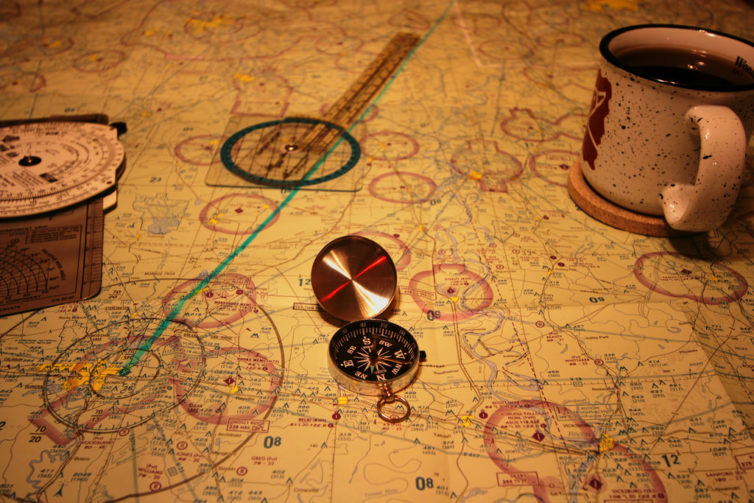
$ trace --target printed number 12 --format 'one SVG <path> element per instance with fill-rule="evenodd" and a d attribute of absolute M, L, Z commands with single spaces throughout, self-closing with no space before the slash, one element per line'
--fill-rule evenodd
<path fill-rule="evenodd" d="M 662 457 L 668 467 L 670 467 L 673 465 L 679 465 L 679 456 L 676 454 L 672 454 L 668 455 L 666 454 L 662 456 Z"/>

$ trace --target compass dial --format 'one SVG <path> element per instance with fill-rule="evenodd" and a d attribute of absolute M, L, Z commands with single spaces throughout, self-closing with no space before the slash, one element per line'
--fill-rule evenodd
<path fill-rule="evenodd" d="M 333 336 L 329 345 L 329 368 L 336 381 L 348 390 L 358 393 L 377 396 L 385 394 L 385 386 L 389 386 L 390 391 L 394 393 L 409 385 L 417 373 L 420 359 L 418 344 L 408 331 L 397 325 L 383 320 L 371 319 L 351 323 L 338 330 Z"/>
<path fill-rule="evenodd" d="M 125 159 L 123 145 L 117 140 L 117 131 L 112 127 L 97 123 L 75 122 L 38 122 L 0 128 L 0 218 L 37 214 L 62 208 L 87 199 L 107 190 L 115 184 L 118 171 Z"/>

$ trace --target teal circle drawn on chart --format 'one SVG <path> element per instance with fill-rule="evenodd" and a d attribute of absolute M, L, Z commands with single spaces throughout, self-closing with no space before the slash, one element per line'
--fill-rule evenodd
<path fill-rule="evenodd" d="M 288 117 L 281 119 L 260 123 L 240 130 L 229 137 L 222 146 L 220 154 L 221 160 L 226 169 L 233 173 L 250 182 L 264 185 L 287 188 L 310 186 L 329 181 L 344 175 L 354 167 L 360 158 L 361 149 L 357 140 L 341 126 L 324 120 L 302 117 Z M 347 142 L 351 151 L 349 159 L 338 169 L 330 173 L 314 178 L 307 178 L 308 172 L 303 178 L 289 181 L 259 176 L 244 170 L 235 163 L 231 154 L 235 145 L 244 137 L 253 132 L 261 129 L 280 125 L 285 123 L 297 123 L 315 125 L 322 125 L 328 128 L 337 130 L 343 140 Z M 321 160 L 317 163 L 322 164 L 325 160 Z M 329 152 L 324 155 L 325 159 Z"/>

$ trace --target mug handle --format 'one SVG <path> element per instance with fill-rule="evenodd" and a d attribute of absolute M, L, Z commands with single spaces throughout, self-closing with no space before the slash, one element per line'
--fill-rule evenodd
<path fill-rule="evenodd" d="M 712 230 L 722 225 L 730 213 L 739 192 L 745 163 L 746 142 L 744 128 L 738 116 L 729 107 L 714 105 L 698 105 L 690 108 L 685 115 L 693 129 L 698 129 L 700 138 L 700 158 L 695 184 L 673 184 L 665 187 L 661 192 L 664 216 L 670 227 L 678 230 L 695 232 Z"/>

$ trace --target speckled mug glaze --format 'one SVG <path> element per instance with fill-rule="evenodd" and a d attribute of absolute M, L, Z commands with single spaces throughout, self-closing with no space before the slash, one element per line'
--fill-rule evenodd
<path fill-rule="evenodd" d="M 739 193 L 747 145 L 754 123 L 754 44 L 732 36 L 701 28 L 667 25 L 641 25 L 622 28 L 605 35 L 600 44 L 601 60 L 583 145 L 582 172 L 592 188 L 611 202 L 634 211 L 664 217 L 671 227 L 685 231 L 707 231 L 720 226 L 728 216 Z M 619 58 L 621 54 L 640 47 L 664 47 L 712 53 L 729 61 L 740 75 L 751 80 L 740 85 L 721 88 L 685 85 L 640 76 Z"/>

